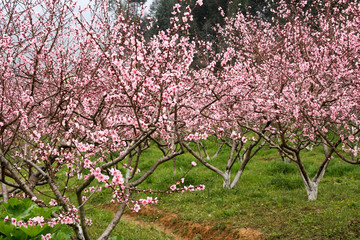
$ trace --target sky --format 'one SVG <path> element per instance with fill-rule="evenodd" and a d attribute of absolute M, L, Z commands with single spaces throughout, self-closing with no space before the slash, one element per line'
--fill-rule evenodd
<path fill-rule="evenodd" d="M 77 3 L 77 7 L 83 8 L 82 9 L 88 5 L 91 0 L 78 0 Z M 147 14 L 148 10 L 149 12 L 150 6 L 154 0 L 147 0 L 145 4 L 145 6 L 147 6 L 146 10 L 145 11 Z M 88 12 L 84 12 L 83 15 L 83 16 L 85 19 L 89 19 L 90 18 L 90 14 Z M 39 6 L 37 7 L 35 7 L 35 11 L 40 13 L 42 12 L 42 8 Z"/>
<path fill-rule="evenodd" d="M 148 10 L 150 6 L 153 1 L 154 0 L 147 0 L 148 1 L 144 4 L 147 6 Z"/>
<path fill-rule="evenodd" d="M 89 0 L 78 0 L 78 6 L 84 7 L 85 6 L 89 3 Z M 155 0 L 147 0 L 145 4 L 146 7 L 147 5 L 147 11 L 149 10 L 151 3 Z"/>

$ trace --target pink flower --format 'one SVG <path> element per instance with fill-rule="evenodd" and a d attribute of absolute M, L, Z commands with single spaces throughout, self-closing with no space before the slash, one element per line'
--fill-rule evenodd
<path fill-rule="evenodd" d="M 17 220 L 14 218 L 12 218 L 11 221 L 12 225 L 16 226 Z"/>
<path fill-rule="evenodd" d="M 193 165 L 191 166 L 196 166 L 198 164 L 194 161 L 193 160 L 191 164 Z"/>
<path fill-rule="evenodd" d="M 95 175 L 95 178 L 100 182 L 107 182 L 109 178 L 109 176 L 101 174 L 97 174 L 99 175 Z"/>
<path fill-rule="evenodd" d="M 196 5 L 202 6 L 203 4 L 203 0 L 197 0 Z"/>
<path fill-rule="evenodd" d="M 51 239 L 51 234 L 49 233 L 44 236 L 42 234 L 42 238 L 43 240 L 47 240 Z"/>
<path fill-rule="evenodd" d="M 184 178 L 182 178 L 180 179 L 181 183 L 184 183 Z"/>
<path fill-rule="evenodd" d="M 24 222 L 21 220 L 17 222 L 17 226 L 21 227 L 22 226 L 24 225 Z"/>
<path fill-rule="evenodd" d="M 137 212 L 140 210 L 140 205 L 136 204 L 135 204 L 133 209 L 136 213 Z"/>
<path fill-rule="evenodd" d="M 173 191 L 177 190 L 176 189 L 176 185 L 175 184 L 173 185 L 169 188 Z"/>
<path fill-rule="evenodd" d="M 354 137 L 355 136 L 351 135 L 347 138 L 352 142 L 354 141 Z"/>
<path fill-rule="evenodd" d="M 31 218 L 29 218 L 28 222 L 28 226 L 32 227 L 33 226 L 33 222 Z"/>
<path fill-rule="evenodd" d="M 57 202 L 53 199 L 51 199 L 49 203 L 49 205 L 53 206 L 57 206 Z"/>
<path fill-rule="evenodd" d="M 39 216 L 32 218 L 32 220 L 34 223 L 38 223 L 39 224 L 43 222 L 44 222 L 44 217 L 42 216 Z"/>
<path fill-rule="evenodd" d="M 101 170 L 98 166 L 96 169 L 91 169 L 91 173 L 96 177 L 97 175 L 101 174 Z"/>
<path fill-rule="evenodd" d="M 148 204 L 148 201 L 145 199 L 140 199 L 140 201 L 142 204 L 144 206 Z"/>
<path fill-rule="evenodd" d="M 147 197 L 147 202 L 148 204 L 152 204 L 153 202 L 153 201 L 152 197 Z"/>
<path fill-rule="evenodd" d="M 61 223 L 64 224 L 73 224 L 74 222 L 75 221 L 71 218 L 66 216 L 66 218 L 65 216 L 62 220 L 61 218 Z"/>
<path fill-rule="evenodd" d="M 86 219 L 86 224 L 87 222 L 88 226 L 91 226 L 92 224 L 92 220 L 90 219 Z"/>
<path fill-rule="evenodd" d="M 9 220 L 9 217 L 7 215 L 4 219 L 5 222 Z"/>
<path fill-rule="evenodd" d="M 84 167 L 86 168 L 90 168 L 92 163 L 90 160 L 86 159 L 84 162 Z"/>
<path fill-rule="evenodd" d="M 118 185 L 122 185 L 124 183 L 124 179 L 122 175 L 118 175 L 120 176 L 115 176 L 112 181 L 113 184 Z"/>
<path fill-rule="evenodd" d="M 54 227 L 57 223 L 55 219 L 52 219 L 52 220 L 48 222 L 48 224 L 50 227 Z"/>

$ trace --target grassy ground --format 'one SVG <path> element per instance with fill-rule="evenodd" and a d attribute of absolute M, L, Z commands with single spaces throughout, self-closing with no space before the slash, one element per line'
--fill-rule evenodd
<path fill-rule="evenodd" d="M 248 227 L 261 231 L 266 239 L 360 239 L 360 167 L 344 163 L 335 158 L 330 164 L 326 173 L 319 186 L 318 201 L 308 202 L 303 183 L 294 163 L 288 164 L 282 163 L 277 153 L 271 150 L 263 150 L 258 156 L 249 163 L 240 181 L 235 189 L 227 190 L 222 189 L 222 180 L 219 176 L 213 181 L 206 185 L 206 190 L 202 192 L 166 195 L 160 196 L 158 208 L 178 214 L 181 220 L 189 220 L 201 223 L 205 221 L 213 222 L 219 225 L 230 225 L 238 227 Z M 188 154 L 177 159 L 177 175 L 173 175 L 171 162 L 161 167 L 149 180 L 143 187 L 166 189 L 177 180 L 186 170 L 192 159 Z M 215 174 L 199 164 L 189 174 L 185 179 L 185 183 L 195 185 L 203 183 L 214 178 Z M 314 175 L 322 158 L 319 151 L 314 150 L 304 153 L 305 165 L 311 177 Z M 217 161 L 213 161 L 215 165 L 223 168 L 227 151 L 225 148 Z"/>
<path fill-rule="evenodd" d="M 148 227 L 139 225 L 130 221 L 119 220 L 120 221 L 116 228 L 112 234 L 112 236 L 120 236 L 115 240 L 161 240 L 159 239 L 168 240 L 172 240 L 173 238 L 164 232 L 160 231 L 155 228 L 150 226 Z M 92 209 L 89 216 L 93 221 L 93 225 L 89 228 L 91 236 L 96 239 L 106 227 L 106 223 L 110 221 L 113 215 L 112 212 L 102 207 Z"/>
<path fill-rule="evenodd" d="M 222 189 L 222 178 L 198 163 L 185 178 L 185 184 L 198 185 L 214 179 L 206 185 L 205 191 L 191 193 L 159 195 L 159 203 L 156 207 L 165 211 L 174 213 L 179 216 L 178 221 L 186 220 L 200 223 L 209 222 L 215 224 L 220 229 L 230 226 L 240 228 L 251 228 L 260 231 L 265 239 L 360 239 L 360 166 L 351 165 L 343 162 L 339 163 L 338 159 L 333 159 L 319 186 L 318 201 L 308 202 L 303 183 L 294 163 L 284 164 L 276 151 L 263 149 L 248 165 L 236 188 L 229 190 Z M 194 159 L 188 153 L 178 157 L 176 163 L 176 175 L 173 174 L 173 165 L 172 161 L 162 165 L 140 188 L 147 189 L 167 189 L 178 180 L 188 169 Z M 90 216 L 94 223 L 90 230 L 91 235 L 95 238 L 103 231 L 106 222 L 110 221 L 112 214 L 102 203 L 109 204 L 110 192 L 96 193 L 89 206 Z M 121 236 L 125 239 L 172 239 L 168 235 L 154 228 L 147 228 L 127 222 L 121 221 L 112 236 Z M 305 164 L 310 176 L 314 175 L 322 159 L 319 149 L 304 153 Z M 212 160 L 213 164 L 223 170 L 229 149 L 223 149 L 216 160 Z M 151 164 L 151 159 L 161 154 L 150 148 L 143 157 L 148 160 L 139 167 L 144 170 Z M 134 198 L 144 197 L 139 195 Z M 237 169 L 238 165 L 233 166 Z"/>

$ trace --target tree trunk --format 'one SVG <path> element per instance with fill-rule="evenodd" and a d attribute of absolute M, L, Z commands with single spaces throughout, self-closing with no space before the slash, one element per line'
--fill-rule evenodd
<path fill-rule="evenodd" d="M 114 229 L 120 220 L 124 212 L 124 210 L 126 206 L 126 202 L 124 202 L 120 204 L 118 209 L 116 213 L 111 221 L 108 225 L 104 232 L 102 234 L 98 239 L 99 240 L 107 240 L 109 237 L 111 233 Z"/>
<path fill-rule="evenodd" d="M 6 184 L 2 182 L 1 184 L 1 188 L 2 192 L 3 200 L 5 203 L 7 202 L 9 197 L 8 192 L 7 186 Z M 3 180 L 5 180 L 5 177 L 4 170 L 1 166 L 0 169 L 0 175 Z"/>
<path fill-rule="evenodd" d="M 318 190 L 318 188 L 319 184 L 312 181 L 310 181 L 309 184 L 305 184 L 306 189 L 308 198 L 309 201 L 313 201 L 317 200 Z"/>
<path fill-rule="evenodd" d="M 82 227 L 81 226 L 79 223 L 75 223 L 75 226 L 72 228 L 75 230 L 76 238 L 79 240 L 85 240 L 85 238 Z"/>
<path fill-rule="evenodd" d="M 244 169 L 240 168 L 237 173 L 234 179 L 231 184 L 231 189 L 235 187 L 235 186 L 240 179 L 242 175 L 243 171 L 243 170 Z"/>
<path fill-rule="evenodd" d="M 173 174 L 175 177 L 176 173 L 176 157 L 174 157 L 173 160 Z"/>
<path fill-rule="evenodd" d="M 8 192 L 7 185 L 3 183 L 1 183 L 1 188 L 2 192 L 3 200 L 5 203 L 7 202 L 9 197 L 8 196 Z"/>
<path fill-rule="evenodd" d="M 306 172 L 304 167 L 301 162 L 297 162 L 297 165 L 302 179 L 305 186 L 309 202 L 310 201 L 315 201 L 317 198 L 319 181 L 317 182 L 315 182 L 311 180 Z"/>
<path fill-rule="evenodd" d="M 230 170 L 226 170 L 223 175 L 223 188 L 225 189 L 229 189 L 233 188 L 231 186 L 231 172 Z"/>

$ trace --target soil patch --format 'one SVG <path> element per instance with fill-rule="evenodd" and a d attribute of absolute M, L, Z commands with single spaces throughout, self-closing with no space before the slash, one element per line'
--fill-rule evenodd
<path fill-rule="evenodd" d="M 190 221 L 183 221 L 175 214 L 158 209 L 153 206 L 147 205 L 141 209 L 138 213 L 126 212 L 122 218 L 124 221 L 131 221 L 142 226 L 149 226 L 149 223 L 153 227 L 168 234 L 178 240 L 185 239 L 208 240 L 232 240 L 236 239 L 243 240 L 263 240 L 261 232 L 250 228 L 238 228 L 234 226 L 221 224 L 215 224 L 211 222 L 205 222 L 201 224 Z M 114 205 L 109 205 L 105 208 L 114 211 L 118 208 Z M 139 218 L 140 215 L 146 221 Z"/>

